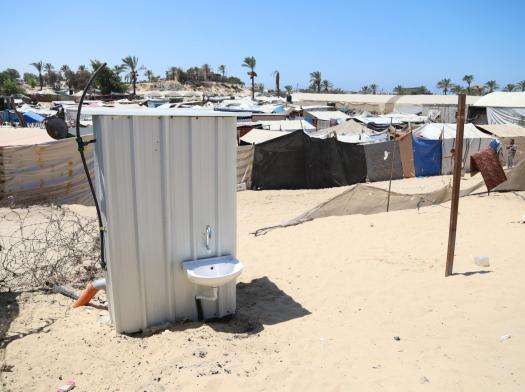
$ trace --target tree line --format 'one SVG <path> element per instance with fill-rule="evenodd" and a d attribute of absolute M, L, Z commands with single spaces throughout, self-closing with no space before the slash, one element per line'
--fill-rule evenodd
<path fill-rule="evenodd" d="M 41 91 L 45 85 L 58 91 L 61 83 L 65 84 L 70 91 L 77 91 L 83 89 L 91 75 L 103 63 L 98 60 L 90 60 L 90 69 L 81 64 L 74 72 L 68 65 L 64 65 L 57 69 L 51 64 L 42 61 L 30 63 L 37 73 L 25 72 L 22 77 L 17 70 L 9 68 L 0 73 L 0 93 L 5 94 L 23 93 L 23 88 L 19 85 L 21 80 L 32 88 L 39 86 Z M 111 67 L 106 67 L 96 78 L 94 85 L 102 94 L 123 93 L 128 90 L 128 85 L 132 86 L 132 96 L 136 95 L 136 85 L 141 71 L 148 82 L 155 82 L 161 80 L 160 76 L 155 75 L 153 71 L 139 64 L 139 59 L 135 56 L 128 56 L 122 59 L 122 63 Z M 239 78 L 226 75 L 226 65 L 219 65 L 216 72 L 208 63 L 198 67 L 190 67 L 185 70 L 179 67 L 169 67 L 165 72 L 165 80 L 177 81 L 182 84 L 211 81 L 241 85 L 245 85 Z M 453 83 L 450 78 L 444 78 L 437 82 L 436 87 L 442 91 L 445 95 L 449 93 L 466 93 L 470 95 L 481 95 L 498 90 L 500 85 L 494 80 L 490 80 L 482 85 L 473 85 L 474 75 L 468 74 L 462 78 L 464 86 Z M 310 84 L 308 89 L 302 91 L 340 93 L 346 92 L 339 88 L 335 88 L 329 80 L 323 78 L 320 71 L 312 71 L 310 75 Z M 257 75 L 255 71 L 257 62 L 254 56 L 246 56 L 241 65 L 249 69 L 247 73 L 251 83 L 251 94 L 253 100 L 256 91 L 264 91 L 264 86 L 255 82 Z M 398 85 L 392 90 L 395 95 L 422 94 L 432 94 L 425 86 L 411 87 L 405 87 Z M 275 79 L 275 89 L 270 91 L 280 96 L 284 95 L 281 89 L 281 75 L 278 69 L 272 73 Z M 525 80 L 515 83 L 508 83 L 502 91 L 525 91 Z M 381 93 L 377 84 L 364 85 L 357 93 L 376 94 Z M 291 94 L 293 90 L 292 85 L 284 85 L 284 93 Z"/>
<path fill-rule="evenodd" d="M 22 82 L 33 88 L 39 87 L 40 92 L 46 86 L 58 91 L 64 83 L 71 92 L 82 90 L 91 76 L 91 74 L 103 64 L 99 59 L 90 60 L 90 66 L 80 65 L 75 71 L 67 65 L 63 65 L 57 69 L 53 64 L 42 61 L 34 62 L 29 64 L 34 68 L 35 72 L 25 72 L 22 77 L 16 69 L 10 68 L 0 72 L 0 94 L 10 95 L 24 93 Z M 135 56 L 128 56 L 123 58 L 121 63 L 111 67 L 105 67 L 94 81 L 94 88 L 98 89 L 102 94 L 125 93 L 131 85 L 132 96 L 136 95 L 136 88 L 141 72 L 147 82 L 155 82 L 161 80 L 160 76 L 155 75 L 153 71 L 139 64 L 139 59 Z M 171 67 L 165 72 L 166 80 L 171 80 L 183 83 L 205 81 L 211 81 L 242 85 L 244 84 L 239 78 L 232 76 L 226 76 L 226 69 L 225 65 L 219 65 L 216 73 L 207 63 L 200 67 L 191 67 L 186 70 L 178 67 Z"/>
<path fill-rule="evenodd" d="M 450 92 L 455 94 L 464 93 L 471 95 L 482 95 L 496 91 L 500 89 L 499 84 L 494 80 L 490 80 L 481 85 L 473 85 L 474 79 L 474 75 L 470 74 L 466 74 L 461 80 L 466 83 L 466 86 L 462 86 L 458 84 L 453 83 L 450 78 L 444 78 L 437 82 L 436 87 L 442 91 L 446 95 Z M 525 80 L 515 83 L 510 83 L 503 87 L 503 91 L 509 92 L 518 91 L 525 91 Z"/>

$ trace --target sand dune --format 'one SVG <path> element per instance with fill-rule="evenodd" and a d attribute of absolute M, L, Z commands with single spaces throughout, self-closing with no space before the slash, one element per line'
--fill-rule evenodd
<path fill-rule="evenodd" d="M 523 239 L 525 235 L 525 224 L 514 223 L 525 213 L 525 200 L 513 193 L 469 196 L 461 200 L 454 277 L 444 278 L 449 205 L 364 216 L 360 215 L 324 218 L 255 237 L 248 233 L 260 227 L 289 219 L 346 189 L 340 188 L 327 190 L 238 192 L 238 256 L 247 266 L 238 285 L 238 313 L 233 319 L 206 323 L 181 323 L 153 335 L 117 336 L 107 321 L 107 311 L 87 307 L 71 310 L 71 301 L 63 296 L 32 293 L 2 295 L 2 317 L 7 345 L 1 382 L 5 390 L 49 391 L 69 379 L 76 379 L 78 391 L 200 391 L 204 390 L 255 391 L 421 391 L 516 391 L 525 389 L 525 323 Z M 393 191 L 418 192 L 440 186 L 447 177 L 394 182 Z M 472 263 L 475 255 L 489 255 L 491 267 L 481 268 Z M 511 338 L 500 342 L 500 337 L 509 334 Z"/>

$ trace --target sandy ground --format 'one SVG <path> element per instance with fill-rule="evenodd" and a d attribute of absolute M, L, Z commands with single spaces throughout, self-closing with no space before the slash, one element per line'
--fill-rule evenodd
<path fill-rule="evenodd" d="M 76 379 L 78 391 L 200 391 L 204 390 L 255 391 L 520 391 L 525 389 L 525 265 L 523 255 L 525 224 L 514 223 L 525 213 L 524 193 L 477 195 L 461 198 L 455 270 L 455 275 L 445 279 L 444 271 L 450 203 L 439 206 L 365 216 L 360 215 L 324 218 L 257 237 L 248 234 L 257 228 L 290 219 L 345 189 L 238 192 L 238 256 L 247 266 L 238 285 L 238 312 L 233 319 L 220 322 L 175 324 L 169 329 L 150 335 L 117 336 L 108 321 L 107 311 L 92 308 L 70 309 L 71 300 L 63 296 L 38 293 L 6 294 L 0 295 L 5 349 L 1 384 L 4 391 L 50 391 L 69 379 Z M 395 181 L 392 190 L 410 192 L 436 189 L 449 181 L 448 177 Z M 488 269 L 476 266 L 472 260 L 475 255 L 488 255 L 491 265 Z"/>

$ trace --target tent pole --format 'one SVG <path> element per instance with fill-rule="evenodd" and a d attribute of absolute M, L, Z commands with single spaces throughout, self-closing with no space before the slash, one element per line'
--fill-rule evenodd
<path fill-rule="evenodd" d="M 458 211 L 462 161 L 463 141 L 465 117 L 465 108 L 466 94 L 458 94 L 458 101 L 457 123 L 456 132 L 456 137 L 454 153 L 454 164 L 453 179 L 452 196 L 449 231 L 448 246 L 445 276 L 449 276 L 452 274 L 455 248 Z"/>

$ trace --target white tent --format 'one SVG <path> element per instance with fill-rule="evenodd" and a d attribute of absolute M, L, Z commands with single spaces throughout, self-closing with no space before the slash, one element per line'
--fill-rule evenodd
<path fill-rule="evenodd" d="M 493 92 L 480 98 L 473 106 L 486 108 L 487 118 L 488 124 L 525 124 L 525 92 Z"/>
<path fill-rule="evenodd" d="M 431 140 L 446 139 L 454 139 L 456 136 L 456 123 L 427 123 L 418 128 L 414 130 L 415 137 L 422 138 Z M 487 138 L 491 139 L 491 136 L 484 133 L 479 130 L 471 123 L 467 123 L 464 127 L 464 138 Z"/>

